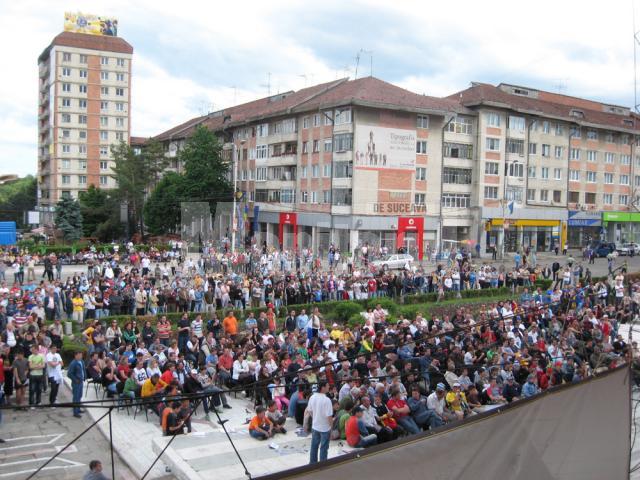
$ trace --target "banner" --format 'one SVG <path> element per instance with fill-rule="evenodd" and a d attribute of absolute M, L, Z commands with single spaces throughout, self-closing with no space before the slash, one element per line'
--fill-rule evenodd
<path fill-rule="evenodd" d="M 354 167 L 356 168 L 383 169 L 415 169 L 416 151 L 416 132 L 412 130 L 398 129 L 363 125 L 357 127 L 356 133 Z"/>
<path fill-rule="evenodd" d="M 103 17 L 89 14 L 66 12 L 64 20 L 64 31 L 96 35 L 109 36 L 117 36 L 118 20 L 114 18 Z"/>

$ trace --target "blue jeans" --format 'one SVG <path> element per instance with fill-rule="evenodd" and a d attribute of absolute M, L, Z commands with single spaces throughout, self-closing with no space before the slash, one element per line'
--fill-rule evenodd
<path fill-rule="evenodd" d="M 250 436 L 253 438 L 260 440 L 266 440 L 268 437 L 263 433 L 256 430 L 249 430 Z"/>
<path fill-rule="evenodd" d="M 397 419 L 397 423 L 405 430 L 410 434 L 416 434 L 420 432 L 420 429 L 412 417 L 407 416 Z"/>
<path fill-rule="evenodd" d="M 318 463 L 318 449 L 320 449 L 320 454 L 319 461 L 327 461 L 330 435 L 330 431 L 324 432 L 319 432 L 312 428 L 312 437 L 310 451 L 310 464 Z"/>
<path fill-rule="evenodd" d="M 83 386 L 82 382 L 78 383 L 74 382 L 72 384 L 72 403 L 78 403 L 82 400 Z M 73 415 L 81 414 L 79 406 L 73 406 Z"/>

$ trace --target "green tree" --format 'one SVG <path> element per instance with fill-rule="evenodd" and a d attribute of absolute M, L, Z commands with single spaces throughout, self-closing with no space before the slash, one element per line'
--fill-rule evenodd
<path fill-rule="evenodd" d="M 174 172 L 168 172 L 159 182 L 147 199 L 144 209 L 145 225 L 151 234 L 156 235 L 175 232 L 180 222 L 181 209 L 180 204 L 182 200 L 182 191 L 184 184 L 184 177 Z"/>
<path fill-rule="evenodd" d="M 87 191 L 80 193 L 79 200 L 83 221 L 83 228 L 84 236 L 89 237 L 96 237 L 103 242 L 108 242 L 118 238 L 123 234 L 123 227 L 119 217 L 119 201 L 112 195 L 108 192 L 100 189 L 93 185 L 90 185 Z"/>
<path fill-rule="evenodd" d="M 28 226 L 24 223 L 25 217 L 25 212 L 34 209 L 37 201 L 37 184 L 36 179 L 32 176 L 28 176 L 0 185 L 0 220 L 5 221 L 15 221 L 18 228 L 25 228 Z"/>
<path fill-rule="evenodd" d="M 157 182 L 161 173 L 168 166 L 168 160 L 164 155 L 162 147 L 158 142 L 150 141 L 145 147 L 141 153 L 137 154 L 130 146 L 123 142 L 116 146 L 112 146 L 111 150 L 115 165 L 112 176 L 117 184 L 116 197 L 119 201 L 127 203 L 131 222 L 144 238 L 144 224 L 143 211 L 145 194 L 150 191 Z"/>
<path fill-rule="evenodd" d="M 56 206 L 54 222 L 56 227 L 63 232 L 63 236 L 66 241 L 77 241 L 82 235 L 83 230 L 82 219 L 82 215 L 80 209 L 80 204 L 74 198 L 62 198 L 57 204 Z"/>

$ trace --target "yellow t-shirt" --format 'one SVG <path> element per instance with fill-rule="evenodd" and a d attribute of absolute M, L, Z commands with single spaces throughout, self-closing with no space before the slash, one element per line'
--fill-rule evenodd
<path fill-rule="evenodd" d="M 460 403 L 457 405 L 453 405 L 453 403 L 455 399 L 455 392 L 451 391 L 447 393 L 446 398 L 446 402 L 453 411 L 462 411 L 462 403 L 467 403 L 466 398 L 464 392 L 460 392 Z"/>
<path fill-rule="evenodd" d="M 93 344 L 93 340 L 92 335 L 95 329 L 93 326 L 90 326 L 82 333 L 88 337 L 87 342 L 90 346 L 91 345 Z"/>
<path fill-rule="evenodd" d="M 73 311 L 75 312 L 79 312 L 83 311 L 84 305 L 84 301 L 81 297 L 77 297 L 72 299 L 73 307 Z"/>

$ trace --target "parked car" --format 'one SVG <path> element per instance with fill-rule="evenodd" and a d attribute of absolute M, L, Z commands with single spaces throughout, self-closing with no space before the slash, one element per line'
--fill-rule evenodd
<path fill-rule="evenodd" d="M 616 244 L 616 248 L 615 249 L 619 256 L 626 256 L 630 254 L 629 244 Z"/>
<path fill-rule="evenodd" d="M 626 246 L 629 250 L 629 254 L 636 255 L 640 254 L 640 244 L 631 242 L 633 243 L 629 243 L 625 244 Z"/>
<path fill-rule="evenodd" d="M 611 253 L 617 254 L 616 249 L 616 245 L 613 243 L 604 242 L 595 244 L 591 247 L 595 253 L 596 257 L 605 257 Z"/>
<path fill-rule="evenodd" d="M 380 269 L 386 270 L 397 269 L 403 269 L 407 263 L 413 263 L 414 259 L 411 255 L 407 254 L 392 254 L 377 260 L 373 261 L 372 265 Z"/>

